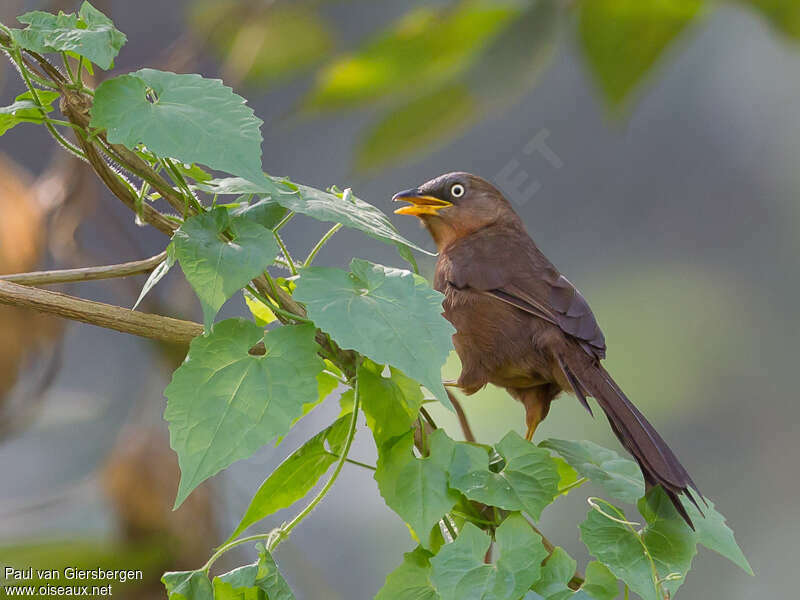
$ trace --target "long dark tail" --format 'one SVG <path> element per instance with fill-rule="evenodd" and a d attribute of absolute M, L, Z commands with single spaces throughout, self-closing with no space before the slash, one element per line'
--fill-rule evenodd
<path fill-rule="evenodd" d="M 588 407 L 586 396 L 594 397 L 604 412 L 614 432 L 621 443 L 635 459 L 640 466 L 647 486 L 661 485 L 677 510 L 693 530 L 694 525 L 679 497 L 683 493 L 702 512 L 690 488 L 702 499 L 702 494 L 686 470 L 661 436 L 626 396 L 605 369 L 588 356 L 578 356 L 560 358 L 561 368 L 581 402 Z"/>

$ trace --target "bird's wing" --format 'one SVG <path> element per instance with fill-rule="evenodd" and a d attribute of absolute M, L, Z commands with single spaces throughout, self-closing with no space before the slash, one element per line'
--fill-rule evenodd
<path fill-rule="evenodd" d="M 605 358 L 606 347 L 604 336 L 585 298 L 541 253 L 526 235 L 510 238 L 492 232 L 481 236 L 475 236 L 466 244 L 457 244 L 447 250 L 448 266 L 444 275 L 448 283 L 460 289 L 468 288 L 491 296 L 556 325 L 565 333 L 575 338 L 587 352 L 599 358 Z"/>

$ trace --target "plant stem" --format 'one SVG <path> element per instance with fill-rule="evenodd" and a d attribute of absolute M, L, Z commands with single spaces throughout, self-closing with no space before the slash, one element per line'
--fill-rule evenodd
<path fill-rule="evenodd" d="M 453 527 L 452 523 L 450 521 L 450 514 L 445 514 L 442 520 L 443 521 L 448 532 L 454 541 L 458 536 L 456 532 Z"/>
<path fill-rule="evenodd" d="M 307 516 L 311 513 L 316 506 L 323 500 L 332 487 L 342 469 L 352 444 L 355 435 L 360 402 L 360 393 L 358 380 L 356 378 L 354 386 L 354 399 L 352 416 L 344 446 L 339 460 L 332 475 L 314 499 L 289 523 L 285 526 L 281 527 L 279 535 L 271 541 L 268 550 L 272 551 L 280 542 L 285 537 Z"/>
<path fill-rule="evenodd" d="M 567 485 L 562 488 L 558 489 L 558 493 L 561 494 L 565 493 L 572 489 L 579 487 L 588 481 L 588 478 L 582 477 L 571 484 Z"/>
<path fill-rule="evenodd" d="M 66 52 L 61 52 L 63 63 L 68 74 L 70 80 L 74 83 L 76 82 L 75 76 L 69 64 L 68 56 L 67 56 Z"/>
<path fill-rule="evenodd" d="M 203 572 L 208 573 L 211 567 L 220 556 L 237 546 L 250 542 L 268 539 L 267 550 L 271 552 L 309 513 L 324 499 L 338 477 L 346 460 L 355 435 L 360 401 L 358 384 L 356 380 L 353 411 L 343 451 L 332 475 L 314 499 L 289 523 L 267 533 L 254 535 L 232 541 L 220 547 L 210 558 L 202 568 Z"/>
<path fill-rule="evenodd" d="M 288 265 L 290 271 L 293 276 L 297 274 L 297 270 L 293 260 L 289 252 L 280 235 L 273 229 L 273 234 L 285 258 Z"/>
<path fill-rule="evenodd" d="M 277 232 L 283 227 L 297 214 L 293 211 L 289 211 L 278 223 L 273 229 L 274 232 Z"/>
<path fill-rule="evenodd" d="M 317 243 L 311 251 L 306 259 L 303 263 L 303 267 L 309 267 L 317 254 L 332 236 L 343 226 L 341 223 L 337 223 L 329 229 Z"/>
<path fill-rule="evenodd" d="M 166 259 L 166 250 L 159 254 L 146 259 L 118 264 L 72 269 L 44 271 L 4 275 L 0 275 L 0 280 L 7 281 L 23 285 L 44 285 L 125 277 L 151 271 Z"/>
<path fill-rule="evenodd" d="M 68 151 L 83 160 L 87 160 L 86 156 L 78 147 L 73 145 L 60 134 L 51 123 L 47 122 L 47 114 L 42 104 L 37 91 L 33 85 L 19 49 L 17 49 L 12 55 L 31 94 L 32 99 L 39 109 L 46 126 L 54 139 Z"/>
<path fill-rule="evenodd" d="M 376 471 L 376 467 L 359 461 L 348 458 L 345 459 L 346 462 L 372 471 Z M 326 451 L 326 454 L 337 458 L 341 458 L 341 455 L 332 452 Z"/>
<path fill-rule="evenodd" d="M 197 211 L 201 213 L 205 210 L 191 191 L 186 181 L 183 176 L 170 158 L 161 159 L 166 169 L 171 175 L 177 185 L 186 197 L 186 201 L 190 203 Z"/>
<path fill-rule="evenodd" d="M 257 291 L 253 286 L 248 284 L 245 288 L 254 296 L 276 314 L 295 321 L 303 323 L 314 323 L 310 320 L 285 310 L 276 304 L 275 300 L 269 299 Z"/>

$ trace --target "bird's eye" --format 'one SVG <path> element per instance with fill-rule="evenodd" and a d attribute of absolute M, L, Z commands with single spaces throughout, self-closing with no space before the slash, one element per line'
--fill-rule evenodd
<path fill-rule="evenodd" d="M 451 187 L 450 192 L 451 196 L 455 198 L 459 198 L 463 196 L 465 192 L 465 187 L 461 184 L 455 184 Z"/>

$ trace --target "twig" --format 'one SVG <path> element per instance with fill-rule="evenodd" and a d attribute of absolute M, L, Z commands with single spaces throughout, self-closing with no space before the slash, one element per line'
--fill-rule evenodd
<path fill-rule="evenodd" d="M 139 312 L 112 305 L 82 299 L 56 292 L 52 292 L 5 281 L 0 281 L 0 304 L 4 304 L 29 308 L 42 312 L 142 337 L 178 344 L 188 344 L 193 338 L 203 334 L 203 326 L 198 323 L 152 314 Z"/>
<path fill-rule="evenodd" d="M 146 259 L 118 264 L 83 268 L 32 272 L 16 274 L 0 275 L 0 280 L 8 281 L 22 285 L 42 285 L 107 279 L 125 277 L 150 272 L 166 259 L 166 250 L 159 254 Z"/>
<path fill-rule="evenodd" d="M 466 414 L 457 397 L 449 389 L 445 388 L 445 390 L 456 412 L 465 440 L 469 442 L 476 442 L 476 439 L 471 429 Z"/>

